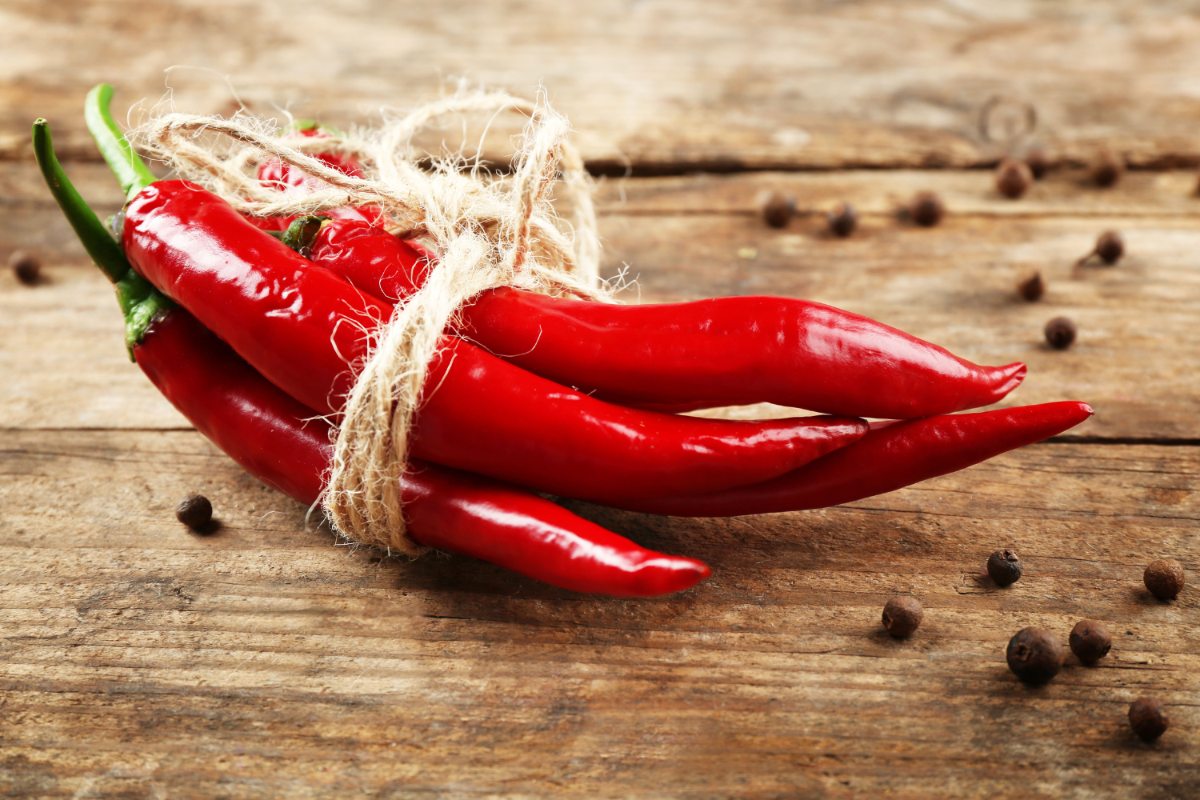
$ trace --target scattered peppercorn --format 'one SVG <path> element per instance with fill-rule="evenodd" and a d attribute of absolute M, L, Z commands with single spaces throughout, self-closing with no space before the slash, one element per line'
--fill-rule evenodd
<path fill-rule="evenodd" d="M 1170 726 L 1169 718 L 1161 702 L 1156 699 L 1143 697 L 1135 700 L 1130 706 L 1128 714 L 1130 724 L 1135 733 L 1142 739 L 1148 742 L 1153 741 L 1160 737 Z"/>
<path fill-rule="evenodd" d="M 1049 160 L 1044 151 L 1040 150 L 1032 150 L 1027 156 L 1025 162 L 1027 164 L 1034 179 L 1041 179 L 1048 170 L 1050 165 Z"/>
<path fill-rule="evenodd" d="M 1091 166 L 1091 176 L 1096 185 L 1103 187 L 1111 187 L 1119 180 L 1124 171 L 1124 162 L 1111 152 L 1103 152 Z"/>
<path fill-rule="evenodd" d="M 203 527 L 211 521 L 213 508 L 209 500 L 201 495 L 191 495 L 181 500 L 176 509 L 176 517 L 180 522 L 193 529 L 198 529 Z"/>
<path fill-rule="evenodd" d="M 1015 634 L 1008 644 L 1006 655 L 1008 666 L 1020 680 L 1027 683 L 1044 683 L 1053 678 L 1060 670 L 1064 661 L 1064 652 L 1058 639 L 1047 630 L 1036 627 L 1027 627 Z"/>
<path fill-rule="evenodd" d="M 1116 231 L 1106 231 L 1098 238 L 1094 252 L 1106 265 L 1113 265 L 1124 255 L 1124 245 L 1122 236 Z"/>
<path fill-rule="evenodd" d="M 1163 600 L 1175 599 L 1185 586 L 1185 575 L 1182 565 L 1175 559 L 1161 559 L 1150 564 L 1144 571 L 1144 582 L 1148 590 L 1156 597 Z"/>
<path fill-rule="evenodd" d="M 8 263 L 20 283 L 30 286 L 37 284 L 40 276 L 40 260 L 32 253 L 22 250 L 12 252 Z"/>
<path fill-rule="evenodd" d="M 989 575 L 998 586 L 1005 587 L 1011 585 L 1021 578 L 1023 570 L 1023 566 L 1017 553 L 1011 549 L 997 550 L 990 556 L 987 562 L 987 570 Z"/>
<path fill-rule="evenodd" d="M 828 219 L 830 231 L 836 236 L 844 238 L 850 236 L 856 228 L 858 219 L 857 213 L 853 206 L 847 203 L 839 203 L 829 214 Z"/>
<path fill-rule="evenodd" d="M 1020 296 L 1025 300 L 1030 302 L 1034 302 L 1040 299 L 1044 296 L 1046 289 L 1046 284 L 1040 272 L 1036 272 L 1030 277 L 1017 285 L 1017 290 Z"/>
<path fill-rule="evenodd" d="M 1033 173 L 1025 162 L 1003 159 L 997 169 L 995 177 L 996 187 L 1002 195 L 1011 199 L 1018 199 L 1027 191 L 1033 180 Z"/>
<path fill-rule="evenodd" d="M 885 605 L 882 616 L 882 621 L 886 630 L 894 637 L 906 637 L 912 634 L 919 626 L 923 618 L 923 608 L 916 598 L 909 596 L 897 596 L 890 599 Z"/>
<path fill-rule="evenodd" d="M 918 225 L 925 227 L 932 227 L 937 225 L 943 218 L 945 211 L 945 207 L 939 196 L 932 192 L 922 191 L 915 196 L 910 206 L 909 211 L 912 220 Z"/>
<path fill-rule="evenodd" d="M 1075 625 L 1069 636 L 1069 647 L 1083 663 L 1090 664 L 1095 662 L 1107 655 L 1111 648 L 1112 640 L 1111 634 L 1103 623 L 1093 620 L 1082 620 Z"/>
<path fill-rule="evenodd" d="M 1076 339 L 1077 329 L 1074 323 L 1068 317 L 1056 317 L 1047 323 L 1044 330 L 1045 337 L 1050 346 L 1056 349 L 1065 349 L 1070 347 Z"/>
<path fill-rule="evenodd" d="M 795 208 L 794 198 L 779 192 L 773 192 L 767 196 L 762 204 L 762 214 L 765 222 L 770 226 L 776 228 L 786 227 L 794 214 Z"/>

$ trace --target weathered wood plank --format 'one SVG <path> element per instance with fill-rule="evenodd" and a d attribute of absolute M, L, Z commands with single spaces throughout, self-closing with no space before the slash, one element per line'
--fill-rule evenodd
<path fill-rule="evenodd" d="M 1035 135 L 1058 158 L 1079 161 L 1109 147 L 1138 164 L 1196 164 L 1200 153 L 1194 133 L 1198 108 L 1190 83 L 1200 66 L 1194 43 L 1200 21 L 1172 3 L 1095 2 L 1007 4 L 914 2 L 900 5 L 773 2 L 741 4 L 607 0 L 584 8 L 556 3 L 347 4 L 226 2 L 128 2 L 12 0 L 0 12 L 8 43 L 0 57 L 0 153 L 9 158 L 26 151 L 30 121 L 44 115 L 58 125 L 66 153 L 95 158 L 78 113 L 85 91 L 98 81 L 120 82 L 122 107 L 163 97 L 169 84 L 179 107 L 202 113 L 230 111 L 231 86 L 256 112 L 274 114 L 279 107 L 341 125 L 364 121 L 383 104 L 404 107 L 446 91 L 454 78 L 531 95 L 540 83 L 579 130 L 579 143 L 593 168 L 619 174 L 627 164 L 645 172 L 691 169 L 973 165 L 997 159 L 1004 148 L 980 136 L 980 111 L 996 96 L 1035 106 L 1039 123 Z"/>
<path fill-rule="evenodd" d="M 1031 375 L 1009 402 L 1022 404 L 1067 399 L 1091 401 L 1099 413 L 1069 435 L 1146 439 L 1200 439 L 1200 380 L 1186 355 L 1200 352 L 1200 329 L 1193 323 L 1200 292 L 1193 254 L 1200 251 L 1200 199 L 1191 196 L 1188 173 L 1136 174 L 1113 190 L 1082 189 L 1075 173 L 1060 173 L 1036 186 L 1030 199 L 1014 202 L 996 196 L 987 173 L 942 171 L 768 174 L 608 181 L 599 194 L 607 273 L 627 264 L 638 285 L 624 294 L 628 300 L 670 301 L 736 294 L 774 294 L 822 301 L 881 320 L 982 363 L 1028 362 Z M 0 387 L 0 417 L 8 427 L 180 427 L 181 420 L 124 360 L 116 309 L 104 281 L 89 268 L 78 245 L 28 166 L 8 165 L 0 189 L 9 193 L 9 216 L 23 223 L 0 232 L 0 255 L 15 247 L 37 248 L 52 265 L 47 284 L 32 290 L 0 275 L 0 355 L 10 380 Z M 942 227 L 920 230 L 897 220 L 893 211 L 921 187 L 942 193 L 950 212 Z M 765 227 L 755 214 L 757 196 L 771 188 L 792 192 L 811 213 L 781 232 Z M 1107 227 L 1124 231 L 1129 255 L 1115 268 L 1090 267 L 1074 274 L 1072 265 Z M 116 210 L 121 197 L 99 165 L 72 165 L 84 195 L 106 213 Z M 862 229 L 847 241 L 828 237 L 820 213 L 841 198 L 863 209 Z M 1074 318 L 1080 327 L 1079 342 L 1068 352 L 1052 351 L 1043 344 L 1042 326 L 1061 313 Z M 1014 293 L 1017 279 L 1040 269 L 1050 284 L 1046 299 L 1024 304 Z M 737 413 L 779 413 L 757 408 Z"/>
<path fill-rule="evenodd" d="M 483 796 L 824 797 L 1162 797 L 1196 792 L 1197 673 L 1194 588 L 1170 605 L 1150 599 L 1138 582 L 1143 564 L 1160 556 L 1176 556 L 1194 571 L 1200 509 L 1194 489 L 1200 458 L 1196 447 L 1057 445 L 1034 446 L 953 476 L 842 508 L 737 521 L 673 520 L 571 504 L 584 515 L 652 546 L 706 558 L 717 574 L 692 592 L 653 601 L 618 601 L 555 590 L 470 559 L 451 557 L 404 562 L 334 547 L 326 533 L 303 531 L 303 508 L 252 481 L 193 432 L 5 432 L 1 436 L 4 482 L 0 483 L 0 686 L 6 718 L 0 782 L 8 796 L 144 795 L 157 790 L 181 797 L 376 793 L 397 797 L 457 792 Z M 1003 644 L 1022 625 L 1041 624 L 1063 635 L 1082 616 L 1107 620 L 1117 637 L 1112 656 L 1093 669 L 1074 662 L 1044 689 L 1022 688 L 1003 666 Z M 1128 701 L 1149 692 L 1170 703 L 1174 727 L 1156 747 L 1136 743 L 1123 720 Z M 879 608 L 890 593 L 912 591 L 927 607 L 926 624 L 910 642 L 892 641 L 878 627 Z M 178 496 L 199 489 L 213 499 L 224 528 L 205 539 L 185 532 L 169 513 Z M 1029 570 L 1011 589 L 998 590 L 978 574 L 988 551 L 1017 546 Z"/>

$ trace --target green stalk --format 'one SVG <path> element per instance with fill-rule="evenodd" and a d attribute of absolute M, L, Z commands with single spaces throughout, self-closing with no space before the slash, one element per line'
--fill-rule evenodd
<path fill-rule="evenodd" d="M 139 192 L 157 179 L 135 152 L 111 116 L 110 107 L 114 87 L 103 83 L 94 87 L 87 96 L 85 104 L 85 121 L 104 159 L 121 184 L 127 199 L 131 199 Z"/>
<path fill-rule="evenodd" d="M 81 197 L 68 179 L 55 154 L 48 123 L 42 118 L 34 122 L 32 134 L 34 152 L 41 172 L 53 196 L 88 254 L 96 265 L 115 285 L 117 297 L 126 321 L 126 343 L 132 360 L 132 347 L 141 342 L 146 330 L 156 315 L 173 307 L 173 303 L 133 270 L 120 246 L 94 212 Z"/>

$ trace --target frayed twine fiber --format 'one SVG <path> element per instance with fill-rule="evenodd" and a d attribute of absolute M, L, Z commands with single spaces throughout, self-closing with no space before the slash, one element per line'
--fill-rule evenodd
<path fill-rule="evenodd" d="M 169 112 L 135 128 L 130 137 L 147 153 L 170 164 L 181 178 L 195 181 L 227 200 L 239 211 L 261 216 L 308 214 L 346 205 L 380 207 L 392 221 L 391 232 L 406 238 L 420 236 L 431 242 L 439 261 L 419 290 L 398 306 L 384 328 L 374 333 L 368 356 L 347 399 L 321 504 L 338 532 L 354 541 L 416 556 L 424 550 L 406 535 L 399 487 L 415 412 L 441 337 L 465 301 L 490 288 L 508 285 L 536 292 L 611 301 L 611 290 L 598 279 L 598 245 L 590 179 L 577 152 L 566 140 L 570 124 L 540 96 L 538 104 L 499 93 L 459 94 L 421 107 L 402 119 L 387 120 L 381 129 L 325 138 L 274 136 L 272 125 L 239 115 L 230 120 Z M 528 118 L 510 176 L 485 176 L 477 167 L 465 172 L 463 159 L 446 156 L 422 168 L 412 145 L 413 136 L 447 114 L 514 111 Z M 274 157 L 315 178 L 308 193 L 288 193 L 261 185 L 252 168 L 266 157 Z M 348 177 L 308 153 L 335 152 L 358 159 L 367 178 Z M 574 210 L 570 226 L 557 217 L 549 198 L 561 170 L 563 186 Z M 234 143 L 219 154 L 207 133 L 222 134 Z"/>

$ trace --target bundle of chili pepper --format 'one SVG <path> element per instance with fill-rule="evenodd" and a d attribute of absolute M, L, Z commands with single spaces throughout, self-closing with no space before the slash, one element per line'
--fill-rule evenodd
<path fill-rule="evenodd" d="M 661 513 L 721 515 L 813 508 L 858 499 L 953 470 L 1060 432 L 1092 413 L 1084 403 L 1064 403 L 964 416 L 930 416 L 994 402 L 1021 382 L 1025 366 L 980 367 L 879 323 L 822 305 L 778 298 L 734 298 L 682 305 L 626 307 L 551 298 L 502 287 L 481 295 L 465 308 L 457 333 L 504 357 L 500 359 L 449 335 L 419 412 L 421 421 L 410 452 L 420 458 L 559 494 Z M 245 375 L 297 406 L 289 410 L 294 421 L 310 408 L 336 414 L 351 380 L 344 365 L 361 361 L 379 319 L 420 284 L 431 265 L 427 257 L 366 219 L 341 219 L 322 225 L 295 219 L 284 238 L 311 254 L 311 262 L 247 223 L 228 204 L 194 184 L 178 181 L 154 183 L 107 116 L 108 90 L 100 87 L 89 96 L 88 123 L 131 199 L 124 212 L 122 243 L 137 272 L 190 311 L 250 363 L 237 362 Z M 768 401 L 847 416 L 750 423 L 702 420 L 610 405 L 567 386 L 623 403 L 665 410 Z M 311 503 L 314 485 L 291 491 L 258 464 L 251 472 Z M 421 543 L 464 551 L 461 540 L 454 547 L 410 523 L 411 533 Z M 196 426 L 228 450 L 239 448 L 215 423 Z M 665 572 L 702 578 L 704 566 L 682 559 Z M 856 415 L 920 419 L 866 426 Z M 629 595 L 628 581 L 614 588 L 594 585 L 590 590 Z M 367 335 L 352 335 L 345 319 L 354 319 Z M 196 341 L 209 334 L 188 317 Z M 163 390 L 183 410 L 187 402 Z"/>

